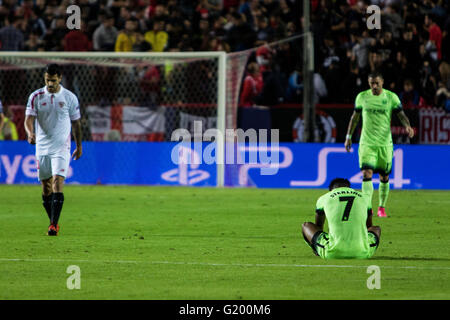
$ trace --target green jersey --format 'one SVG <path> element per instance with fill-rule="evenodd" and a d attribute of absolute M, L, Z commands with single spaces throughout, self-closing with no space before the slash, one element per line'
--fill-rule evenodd
<path fill-rule="evenodd" d="M 362 112 L 363 125 L 362 126 L 362 132 L 360 140 L 360 144 L 375 146 L 388 146 L 393 145 L 391 131 L 391 119 L 392 111 L 398 111 L 402 110 L 401 102 L 397 95 L 389 90 L 383 89 L 380 95 L 374 95 L 370 89 L 361 92 L 357 95 L 355 103 L 355 112 Z"/>
<path fill-rule="evenodd" d="M 370 256 L 370 247 L 366 223 L 371 207 L 369 198 L 362 193 L 351 188 L 341 187 L 343 188 L 336 188 L 322 196 L 318 200 L 316 206 L 316 212 L 325 214 L 328 225 L 328 233 L 329 239 L 326 256 L 327 259 L 340 258 L 359 258 L 363 259 Z"/>

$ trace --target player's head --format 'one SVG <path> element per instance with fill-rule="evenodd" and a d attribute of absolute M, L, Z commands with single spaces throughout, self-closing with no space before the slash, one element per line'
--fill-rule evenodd
<path fill-rule="evenodd" d="M 369 73 L 368 79 L 369 85 L 374 95 L 379 95 L 381 92 L 383 85 L 384 81 L 383 77 L 381 73 L 377 71 L 376 71 Z"/>
<path fill-rule="evenodd" d="M 60 83 L 62 79 L 62 74 L 59 65 L 55 64 L 49 64 L 45 69 L 44 77 L 47 88 L 47 89 L 50 93 L 54 93 L 58 91 Z"/>
<path fill-rule="evenodd" d="M 336 188 L 345 187 L 350 187 L 350 181 L 344 178 L 336 178 L 332 180 L 329 185 L 329 189 L 330 191 Z"/>

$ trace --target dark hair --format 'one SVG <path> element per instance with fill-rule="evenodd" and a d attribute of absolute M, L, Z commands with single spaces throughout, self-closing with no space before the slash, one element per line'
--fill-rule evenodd
<path fill-rule="evenodd" d="M 60 65 L 54 64 L 50 64 L 46 66 L 45 71 L 48 75 L 54 75 L 61 76 L 61 70 L 59 66 Z"/>
<path fill-rule="evenodd" d="M 348 179 L 342 178 L 336 178 L 332 180 L 329 185 L 329 189 L 330 191 L 335 188 L 340 187 L 350 187 L 350 183 Z"/>
<path fill-rule="evenodd" d="M 374 78 L 378 77 L 382 79 L 383 79 L 383 77 L 381 73 L 382 72 L 377 71 L 373 71 L 369 73 L 368 77 L 371 78 L 376 79 Z"/>

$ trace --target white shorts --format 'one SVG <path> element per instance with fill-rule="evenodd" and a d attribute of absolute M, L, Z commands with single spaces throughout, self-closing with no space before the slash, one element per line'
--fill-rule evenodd
<path fill-rule="evenodd" d="M 71 156 L 70 153 L 54 155 L 46 155 L 37 157 L 38 163 L 37 162 L 38 173 L 38 177 L 40 181 L 49 179 L 53 176 L 57 175 L 61 176 L 65 178 L 67 174 L 69 169 L 69 165 Z"/>

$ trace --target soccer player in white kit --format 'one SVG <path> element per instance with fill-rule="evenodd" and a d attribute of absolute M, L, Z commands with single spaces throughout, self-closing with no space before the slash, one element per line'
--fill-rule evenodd
<path fill-rule="evenodd" d="M 77 147 L 71 156 L 75 160 L 80 158 L 82 154 L 80 112 L 78 99 L 75 94 L 65 88 L 60 84 L 62 77 L 60 67 L 55 64 L 50 64 L 45 69 L 44 78 L 46 86 L 33 92 L 29 97 L 26 110 L 25 127 L 28 142 L 36 145 L 36 156 L 38 163 L 38 175 L 43 189 L 42 193 L 43 205 L 50 220 L 47 235 L 56 236 L 59 230 L 58 222 L 64 201 L 63 188 L 64 181 L 68 170 L 71 157 L 70 151 L 71 145 L 71 127 Z"/>

